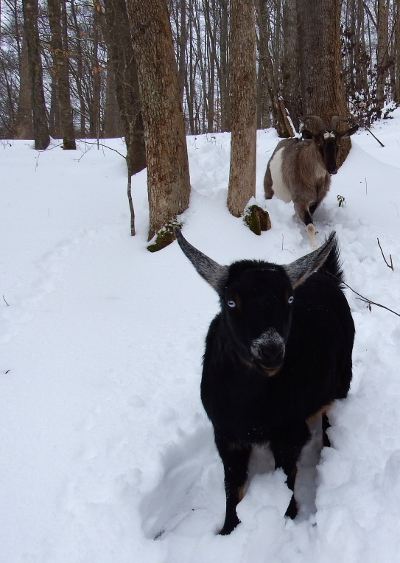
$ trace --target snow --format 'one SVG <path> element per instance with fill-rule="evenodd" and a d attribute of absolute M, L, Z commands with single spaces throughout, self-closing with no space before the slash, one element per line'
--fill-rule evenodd
<path fill-rule="evenodd" d="M 13 141 L 0 144 L 2 178 L 0 194 L 0 499 L 0 562 L 8 563 L 209 563 L 228 561 L 232 563 L 368 563 L 400 561 L 400 383 L 399 371 L 400 318 L 389 311 L 361 301 L 353 291 L 346 291 L 356 326 L 353 382 L 348 399 L 338 402 L 330 412 L 332 446 L 320 452 L 318 427 L 301 461 L 298 485 L 301 512 L 294 522 L 283 518 L 290 496 L 282 470 L 275 470 L 269 452 L 257 451 L 252 461 L 250 485 L 237 511 L 242 522 L 227 538 L 215 535 L 224 518 L 223 468 L 213 442 L 212 429 L 200 402 L 199 388 L 205 332 L 218 309 L 217 294 L 201 279 L 175 243 L 153 255 L 146 250 L 148 219 L 145 170 L 132 179 L 137 235 L 130 237 L 124 161 L 116 151 L 125 152 L 121 139 L 105 141 L 115 151 L 82 142 L 77 152 L 63 151 L 56 144 L 41 154 L 33 150 L 31 142 Z M 334 229 L 338 232 L 347 284 L 359 293 L 400 313 L 400 110 L 391 119 L 378 123 L 372 131 L 385 145 L 384 149 L 365 130 L 353 136 L 353 150 L 333 180 L 331 190 L 315 216 L 318 242 Z M 295 218 L 292 203 L 263 199 L 263 173 L 278 139 L 274 131 L 258 131 L 257 201 L 271 213 L 272 229 L 257 237 L 226 211 L 230 137 L 227 133 L 188 137 L 192 190 L 190 206 L 183 216 L 185 236 L 192 244 L 223 265 L 240 258 L 261 258 L 285 264 L 310 251 L 307 232 Z M 386 266 L 376 239 L 388 259 L 391 254 L 395 271 Z M 340 207 L 337 196 L 346 198 Z"/>

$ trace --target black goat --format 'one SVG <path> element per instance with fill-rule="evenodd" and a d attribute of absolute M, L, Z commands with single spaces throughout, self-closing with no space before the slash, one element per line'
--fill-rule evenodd
<path fill-rule="evenodd" d="M 201 396 L 204 407 L 214 427 L 215 442 L 223 463 L 225 472 L 226 512 L 225 522 L 219 533 L 228 535 L 239 522 L 235 508 L 243 497 L 251 451 L 254 444 L 269 445 L 275 458 L 276 466 L 284 469 L 288 486 L 293 492 L 297 469 L 296 464 L 303 447 L 311 437 L 307 422 L 319 414 L 323 414 L 324 443 L 329 444 L 326 434 L 328 423 L 326 411 L 335 399 L 346 397 L 352 376 L 352 351 L 354 336 L 354 325 L 348 304 L 342 290 L 342 276 L 335 233 L 318 249 L 288 265 L 277 265 L 262 261 L 243 260 L 222 267 L 188 243 L 179 230 L 175 228 L 176 237 L 181 248 L 199 273 L 217 292 L 220 298 L 221 311 L 211 323 L 206 340 L 201 388 Z M 297 515 L 297 504 L 293 495 L 285 515 L 293 518 Z"/>

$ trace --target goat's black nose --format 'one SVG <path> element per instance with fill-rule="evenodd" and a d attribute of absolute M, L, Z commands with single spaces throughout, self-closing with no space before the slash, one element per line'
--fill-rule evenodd
<path fill-rule="evenodd" d="M 281 365 L 283 361 L 284 357 L 284 349 L 281 347 L 269 347 L 267 348 L 263 348 L 260 352 L 261 359 L 261 363 L 267 367 L 271 367 L 272 368 Z"/>

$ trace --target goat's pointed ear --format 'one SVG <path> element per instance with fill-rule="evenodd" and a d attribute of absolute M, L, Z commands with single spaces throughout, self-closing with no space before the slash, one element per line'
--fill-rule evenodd
<path fill-rule="evenodd" d="M 302 135 L 302 139 L 313 139 L 313 135 L 309 130 L 305 129 L 303 129 L 301 133 Z"/>
<path fill-rule="evenodd" d="M 284 266 L 287 274 L 294 288 L 304 282 L 308 277 L 322 266 L 328 257 L 331 251 L 337 244 L 336 233 L 332 232 L 323 245 L 316 250 L 302 257 L 288 265 Z"/>
<path fill-rule="evenodd" d="M 359 125 L 356 125 L 352 127 L 347 131 L 343 134 L 342 133 L 341 137 L 348 137 L 352 135 L 359 129 Z"/>
<path fill-rule="evenodd" d="M 228 276 L 228 266 L 223 266 L 214 261 L 191 245 L 184 237 L 178 227 L 174 227 L 174 232 L 180 248 L 191 262 L 201 277 L 203 277 L 220 295 Z"/>

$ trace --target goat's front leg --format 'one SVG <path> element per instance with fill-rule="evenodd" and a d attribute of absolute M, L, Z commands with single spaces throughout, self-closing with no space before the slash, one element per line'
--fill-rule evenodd
<path fill-rule="evenodd" d="M 317 248 L 315 233 L 316 233 L 314 223 L 313 225 L 312 213 L 307 205 L 302 202 L 294 202 L 295 211 L 300 220 L 304 223 L 307 232 L 309 236 L 310 244 L 313 250 Z"/>
<path fill-rule="evenodd" d="M 225 522 L 218 534 L 225 535 L 229 535 L 240 522 L 236 512 L 237 504 L 242 500 L 247 477 L 249 460 L 252 448 L 246 445 L 242 445 L 230 442 L 220 437 L 215 434 L 215 442 L 224 467 L 225 477 L 226 509 Z"/>
<path fill-rule="evenodd" d="M 284 515 L 293 519 L 296 517 L 298 510 L 297 503 L 294 494 L 294 490 L 297 473 L 297 462 L 304 446 L 310 438 L 310 431 L 306 422 L 288 426 L 276 432 L 270 442 L 270 447 L 275 458 L 276 467 L 281 467 L 287 476 L 287 484 L 293 493 L 288 507 Z"/>

